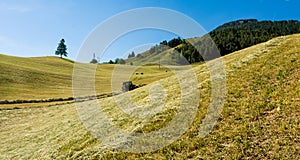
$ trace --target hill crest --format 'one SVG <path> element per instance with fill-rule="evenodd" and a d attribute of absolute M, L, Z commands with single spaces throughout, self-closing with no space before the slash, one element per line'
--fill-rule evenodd
<path fill-rule="evenodd" d="M 217 48 L 222 56 L 226 55 L 231 53 L 269 40 L 276 37 L 300 33 L 300 22 L 296 20 L 269 21 L 265 20 L 263 21 L 259 21 L 255 19 L 242 19 L 231 22 L 226 23 L 218 27 L 214 30 L 210 32 L 202 37 L 196 38 L 182 39 L 179 37 L 173 39 L 169 41 L 163 41 L 159 44 L 140 54 L 132 58 L 128 58 L 126 61 L 127 64 L 131 64 L 138 65 L 148 63 L 154 63 L 158 64 L 162 59 L 162 61 L 166 60 L 170 64 L 180 64 L 180 57 L 178 62 L 175 58 L 181 56 L 185 59 L 190 63 L 194 63 L 203 62 L 203 57 L 209 57 L 210 53 L 216 52 L 215 46 Z"/>

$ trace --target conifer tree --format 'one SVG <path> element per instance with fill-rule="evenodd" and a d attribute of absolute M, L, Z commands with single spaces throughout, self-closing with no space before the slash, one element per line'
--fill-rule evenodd
<path fill-rule="evenodd" d="M 67 48 L 65 44 L 65 40 L 63 39 L 61 39 L 60 43 L 59 43 L 56 51 L 55 52 L 56 55 L 60 55 L 61 59 L 62 57 L 63 56 L 67 57 L 68 52 L 67 54 Z"/>

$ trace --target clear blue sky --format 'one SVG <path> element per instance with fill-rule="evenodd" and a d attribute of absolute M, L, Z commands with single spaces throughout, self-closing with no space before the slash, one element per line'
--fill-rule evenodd
<path fill-rule="evenodd" d="M 205 28 L 206 31 L 210 31 L 216 27 L 226 22 L 239 19 L 254 18 L 261 20 L 289 20 L 291 19 L 300 20 L 300 14 L 299 10 L 300 4 L 300 0 L 226 0 L 130 0 L 46 0 L 0 0 L 0 53 L 9 55 L 29 57 L 54 55 L 57 45 L 61 38 L 65 38 L 69 53 L 68 58 L 75 59 L 81 45 L 90 32 L 100 23 L 114 15 L 127 10 L 142 7 L 160 7 L 175 10 L 184 14 L 192 18 Z M 146 30 L 145 32 L 135 32 L 127 36 L 122 37 L 116 43 L 111 45 L 107 50 L 101 60 L 104 61 L 118 57 L 123 57 L 125 53 L 129 52 L 137 46 L 145 44 L 151 44 L 158 43 L 163 40 L 168 40 L 177 36 L 173 34 L 159 31 L 152 31 L 150 35 Z M 98 57 L 102 53 L 96 53 Z M 93 53 L 89 53 L 91 57 Z"/>

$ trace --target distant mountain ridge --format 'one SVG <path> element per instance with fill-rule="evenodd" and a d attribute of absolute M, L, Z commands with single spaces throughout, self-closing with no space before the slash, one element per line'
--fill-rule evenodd
<path fill-rule="evenodd" d="M 135 57 L 128 58 L 125 63 L 138 64 L 145 64 L 146 62 L 159 63 L 166 61 L 167 64 L 185 64 L 187 63 L 182 63 L 182 59 L 186 59 L 190 63 L 195 63 L 204 61 L 205 58 L 207 60 L 215 58 L 211 57 L 212 53 L 219 51 L 222 57 L 223 56 L 231 53 L 269 40 L 276 37 L 300 33 L 300 22 L 296 20 L 268 21 L 266 20 L 262 21 L 258 21 L 257 19 L 242 19 L 226 23 L 218 27 L 212 31 L 202 37 L 185 39 L 182 39 L 179 37 L 168 41 L 164 40 L 159 44 L 153 47 L 149 50 L 140 54 Z M 192 41 L 193 45 L 190 45 Z"/>

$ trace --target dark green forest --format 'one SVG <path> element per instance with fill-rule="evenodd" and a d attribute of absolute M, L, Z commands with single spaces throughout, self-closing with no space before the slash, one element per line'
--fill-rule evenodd
<path fill-rule="evenodd" d="M 300 22 L 295 20 L 281 21 L 259 21 L 255 19 L 246 19 L 244 20 L 239 20 L 227 23 L 220 26 L 215 29 L 209 33 L 200 38 L 181 39 L 180 37 L 173 39 L 169 41 L 163 41 L 158 45 L 152 47 L 149 51 L 150 54 L 156 54 L 164 51 L 169 48 L 173 48 L 184 57 L 189 63 L 193 63 L 200 62 L 206 60 L 210 60 L 216 58 L 212 56 L 214 52 L 218 52 L 223 56 L 236 51 L 255 45 L 259 43 L 267 41 L 275 37 L 293 34 L 300 33 Z"/>

